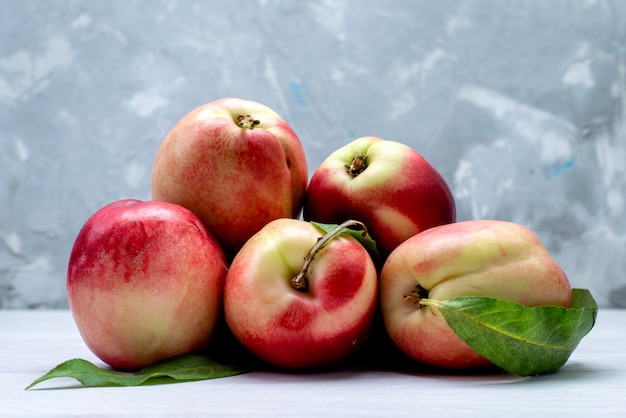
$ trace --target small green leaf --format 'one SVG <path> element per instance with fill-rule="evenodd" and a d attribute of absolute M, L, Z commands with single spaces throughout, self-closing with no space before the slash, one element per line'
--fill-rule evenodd
<path fill-rule="evenodd" d="M 60 364 L 25 388 L 29 389 L 42 382 L 53 378 L 68 377 L 78 380 L 82 385 L 90 387 L 109 385 L 135 386 L 147 383 L 167 383 L 202 380 L 233 376 L 248 371 L 237 367 L 221 364 L 205 356 L 194 354 L 186 354 L 170 358 L 146 367 L 135 373 L 126 373 L 112 370 L 102 369 L 90 362 L 82 359 L 72 359 Z M 167 378 L 159 381 L 158 378 Z"/>
<path fill-rule="evenodd" d="M 450 327 L 459 336 L 475 351 L 506 371 L 522 376 L 540 375 L 554 372 L 563 366 L 579 343 L 592 329 L 596 321 L 598 306 L 587 289 L 573 289 L 573 298 L 572 307 L 568 309 L 556 306 L 527 307 L 513 302 L 486 297 L 460 297 L 445 301 L 423 300 L 424 303 L 437 306 Z"/>
<path fill-rule="evenodd" d="M 340 234 L 346 234 L 351 236 L 358 240 L 368 252 L 376 264 L 380 261 L 380 254 L 378 251 L 376 242 L 372 238 L 370 234 L 366 233 L 362 230 L 358 230 L 347 228 L 343 228 Z M 338 224 L 326 224 L 313 221 L 309 222 L 325 233 L 328 233 L 338 226 Z"/>

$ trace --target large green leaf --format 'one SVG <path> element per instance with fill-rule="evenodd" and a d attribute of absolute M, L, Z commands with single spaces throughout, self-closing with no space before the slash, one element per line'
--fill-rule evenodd
<path fill-rule="evenodd" d="M 135 373 L 126 373 L 100 368 L 88 361 L 81 359 L 72 359 L 60 364 L 25 388 L 29 389 L 42 382 L 54 378 L 65 377 L 74 378 L 84 385 L 89 387 L 109 385 L 132 386 L 140 385 L 150 381 L 151 383 L 162 382 L 171 383 L 175 382 L 203 380 L 231 376 L 247 372 L 246 370 L 233 366 L 221 364 L 205 356 L 192 354 L 188 354 L 170 358 L 144 368 Z M 156 378 L 167 378 L 160 381 Z"/>
<path fill-rule="evenodd" d="M 587 289 L 573 289 L 573 300 L 572 307 L 568 309 L 556 306 L 526 307 L 520 304 L 503 300 L 480 296 L 460 297 L 444 301 L 438 301 L 427 299 L 421 302 L 437 306 L 450 327 L 475 351 L 503 369 L 521 376 L 526 376 L 553 373 L 564 365 L 583 337 L 587 335 L 594 326 L 597 315 L 597 304 Z"/>

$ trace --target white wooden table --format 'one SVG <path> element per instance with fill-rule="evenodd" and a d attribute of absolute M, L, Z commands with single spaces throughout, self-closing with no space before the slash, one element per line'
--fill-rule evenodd
<path fill-rule="evenodd" d="M 299 374 L 256 372 L 223 379 L 149 386 L 83 388 L 74 379 L 58 378 L 44 382 L 29 391 L 23 390 L 27 385 L 63 361 L 78 357 L 103 365 L 85 346 L 76 329 L 69 311 L 0 311 L 0 417 L 25 415 L 38 416 L 113 416 L 117 415 L 146 416 L 266 416 L 339 416 L 424 417 L 463 416 L 498 417 L 520 416 L 531 418 L 543 416 L 602 418 L 612 416 L 626 417 L 626 310 L 600 310 L 595 328 L 581 343 L 563 368 L 555 374 L 540 377 L 522 378 L 505 373 L 495 373 L 483 375 L 449 375 L 430 373 L 343 369 L 331 372 L 312 374 Z"/>

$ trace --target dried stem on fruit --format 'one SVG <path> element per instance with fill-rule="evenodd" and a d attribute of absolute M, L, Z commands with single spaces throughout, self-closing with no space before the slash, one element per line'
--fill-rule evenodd
<path fill-rule="evenodd" d="M 291 278 L 291 284 L 294 289 L 304 292 L 308 291 L 308 285 L 307 274 L 310 265 L 317 253 L 334 238 L 342 233 L 342 230 L 351 226 L 359 226 L 363 231 L 363 236 L 367 235 L 367 228 L 362 222 L 354 220 L 348 220 L 337 226 L 335 228 L 318 239 L 316 243 L 311 249 L 305 258 L 300 272 Z"/>
<path fill-rule="evenodd" d="M 242 128 L 249 129 L 254 129 L 255 126 L 260 124 L 260 120 L 256 119 L 255 119 L 250 115 L 238 115 L 236 119 L 237 119 L 237 125 Z"/>
<path fill-rule="evenodd" d="M 419 309 L 422 307 L 422 302 L 429 297 L 429 291 L 418 284 L 408 295 L 404 295 L 402 302 L 403 303 L 407 302 L 412 303 Z"/>
<path fill-rule="evenodd" d="M 350 164 L 346 164 L 345 167 L 347 171 L 352 177 L 356 177 L 366 169 L 368 165 L 367 160 L 367 156 L 362 152 L 355 156 L 352 160 Z"/>

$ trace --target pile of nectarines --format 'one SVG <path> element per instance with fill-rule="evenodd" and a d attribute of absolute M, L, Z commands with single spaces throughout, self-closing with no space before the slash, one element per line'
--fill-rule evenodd
<path fill-rule="evenodd" d="M 516 223 L 492 220 L 457 221 L 453 195 L 441 174 L 414 149 L 401 143 L 373 137 L 361 137 L 331 153 L 309 178 L 305 153 L 296 132 L 274 111 L 256 102 L 227 97 L 196 108 L 176 123 L 157 150 L 152 173 L 152 201 L 123 200 L 104 206 L 89 219 L 78 234 L 69 259 L 67 282 L 68 301 L 79 330 L 88 347 L 101 359 L 116 369 L 135 370 L 174 355 L 204 351 L 210 341 L 214 344 L 216 326 L 221 317 L 238 342 L 257 358 L 284 369 L 303 369 L 333 365 L 356 352 L 370 336 L 375 313 L 380 312 L 385 329 L 392 342 L 410 358 L 431 365 L 445 367 L 482 367 L 489 364 L 452 331 L 436 307 L 419 303 L 426 298 L 448 299 L 459 296 L 485 295 L 533 306 L 548 305 L 570 306 L 572 289 L 566 276 L 532 232 Z M 377 256 L 366 249 L 358 235 L 346 230 L 368 233 L 378 246 Z"/>

